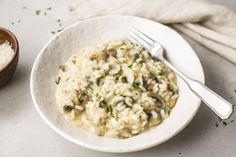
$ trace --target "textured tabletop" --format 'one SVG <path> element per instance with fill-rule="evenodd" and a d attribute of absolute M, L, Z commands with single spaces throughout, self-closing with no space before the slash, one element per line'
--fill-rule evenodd
<path fill-rule="evenodd" d="M 236 156 L 236 115 L 234 114 L 229 120 L 220 122 L 216 115 L 203 104 L 196 116 L 186 128 L 176 136 L 168 141 L 158 146 L 140 152 L 119 154 L 105 153 L 93 151 L 76 145 L 64 139 L 47 126 L 45 122 L 41 119 L 35 108 L 31 99 L 29 86 L 30 74 L 33 63 L 40 50 L 52 36 L 66 26 L 75 22 L 77 20 L 67 12 L 69 6 L 75 0 L 42 0 L 38 1 L 34 0 L 0 0 L 0 26 L 8 28 L 15 33 L 18 38 L 20 46 L 20 58 L 17 70 L 14 77 L 9 84 L 0 89 L 0 157 L 25 157 L 29 156 L 38 157 L 50 156 L 65 157 L 89 156 L 108 157 L 116 157 L 120 156 L 129 157 L 134 156 L 139 157 L 143 156 L 148 157 L 160 156 L 161 157 L 173 157 L 177 156 L 188 157 L 195 157 L 199 156 L 204 157 L 212 156 L 216 157 L 221 156 L 233 157 Z M 192 46 L 201 60 L 205 74 L 206 80 L 206 85 L 221 95 L 233 104 L 236 104 L 236 66 L 216 55 L 208 49 L 201 46 L 197 43 L 184 36 Z M 213 2 L 222 4 L 236 10 L 236 1 L 232 0 L 210 0 Z"/>

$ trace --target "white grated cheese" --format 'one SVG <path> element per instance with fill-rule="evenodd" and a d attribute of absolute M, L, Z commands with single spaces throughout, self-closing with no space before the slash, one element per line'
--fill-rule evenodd
<path fill-rule="evenodd" d="M 14 51 L 8 41 L 6 41 L 2 44 L 0 44 L 0 71 L 9 63 L 14 54 Z"/>

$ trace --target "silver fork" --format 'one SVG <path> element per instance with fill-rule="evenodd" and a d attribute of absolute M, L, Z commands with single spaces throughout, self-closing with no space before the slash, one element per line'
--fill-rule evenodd
<path fill-rule="evenodd" d="M 194 93 L 207 105 L 222 119 L 226 119 L 233 113 L 232 104 L 227 101 L 217 94 L 200 82 L 189 77 L 183 73 L 178 69 L 171 64 L 163 57 L 164 51 L 164 49 L 161 44 L 160 44 L 150 37 L 145 34 L 141 31 L 137 29 L 133 31 L 127 36 L 128 40 L 139 45 L 140 46 L 144 47 L 146 50 L 150 52 L 152 57 L 156 58 L 163 62 L 165 65 L 171 69 L 181 78 L 187 83 L 189 87 L 192 91 Z"/>

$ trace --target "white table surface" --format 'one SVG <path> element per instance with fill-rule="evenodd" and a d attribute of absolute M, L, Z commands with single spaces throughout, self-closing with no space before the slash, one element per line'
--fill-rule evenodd
<path fill-rule="evenodd" d="M 39 51 L 43 46 L 53 35 L 50 31 L 55 31 L 76 21 L 76 19 L 66 12 L 69 6 L 74 0 L 42 0 L 38 1 L 34 0 L 0 0 L 0 26 L 7 28 L 14 32 L 19 40 L 20 48 L 20 60 L 14 78 L 5 86 L 0 89 L 0 157 L 16 157 L 14 156 L 25 157 L 29 156 L 36 157 L 40 157 L 55 156 L 60 157 L 89 156 L 108 157 L 125 156 L 123 157 L 134 156 L 138 157 L 145 156 L 150 157 L 154 156 L 169 157 L 175 156 L 192 157 L 224 156 L 231 157 L 236 156 L 236 122 L 231 123 L 230 120 L 236 120 L 235 114 L 228 120 L 229 124 L 226 126 L 221 124 L 216 128 L 215 123 L 218 119 L 216 115 L 212 112 L 203 104 L 196 116 L 188 126 L 183 131 L 173 138 L 165 143 L 147 150 L 133 153 L 116 154 L 97 152 L 76 145 L 64 139 L 49 128 L 36 111 L 31 99 L 29 85 L 30 74 L 32 65 Z M 229 101 L 234 104 L 236 103 L 236 92 L 233 91 L 236 89 L 236 66 L 214 54 L 215 53 L 201 46 L 195 42 L 184 36 L 191 44 L 201 60 L 205 72 L 206 80 L 206 84 Z M 214 2 L 226 5 L 236 10 L 236 1 L 232 0 L 210 0 Z M 35 15 L 36 10 L 44 10 L 50 6 L 53 10 L 47 11 L 47 15 Z M 57 19 L 62 19 L 62 27 L 59 26 Z M 28 9 L 21 9 L 24 5 Z"/>

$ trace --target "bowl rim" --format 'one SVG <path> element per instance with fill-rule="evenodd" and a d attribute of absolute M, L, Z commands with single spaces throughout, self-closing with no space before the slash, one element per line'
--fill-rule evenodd
<path fill-rule="evenodd" d="M 4 31 L 6 33 L 13 39 L 15 46 L 14 50 L 13 48 L 14 52 L 14 55 L 12 56 L 10 61 L 8 62 L 6 66 L 4 66 L 4 68 L 0 70 L 0 75 L 2 72 L 3 74 L 5 70 L 9 68 L 8 67 L 12 64 L 13 64 L 13 63 L 19 52 L 19 44 L 17 39 L 15 35 L 8 29 L 1 27 L 0 26 L 0 31 Z"/>
<path fill-rule="evenodd" d="M 148 19 L 135 16 L 123 15 L 108 15 L 104 16 L 100 16 L 91 18 L 81 21 L 76 22 L 68 26 L 62 31 L 56 35 L 52 37 L 40 51 L 35 60 L 31 71 L 30 82 L 30 90 L 33 103 L 36 109 L 40 116 L 46 123 L 52 129 L 58 134 L 63 137 L 63 138 L 68 140 L 73 143 L 86 148 L 93 150 L 102 152 L 119 153 L 134 152 L 144 150 L 160 144 L 175 136 L 185 128 L 195 116 L 199 109 L 201 105 L 201 101 L 199 98 L 198 104 L 197 102 L 198 107 L 192 115 L 184 125 L 174 132 L 172 135 L 165 138 L 160 141 L 156 141 L 149 144 L 144 145 L 130 148 L 128 149 L 123 149 L 119 150 L 111 148 L 107 149 L 103 147 L 91 145 L 84 142 L 79 141 L 68 135 L 63 131 L 58 128 L 52 123 L 51 123 L 40 109 L 37 103 L 34 93 L 34 84 L 33 79 L 35 71 L 36 73 L 36 68 L 39 61 L 40 57 L 48 46 L 49 45 L 59 36 L 65 31 L 78 25 L 82 23 L 85 23 L 89 21 L 106 18 L 120 17 L 127 18 L 134 18 L 146 21 L 149 21 L 157 23 L 169 29 L 174 32 L 182 39 L 186 42 L 192 51 L 194 56 L 195 56 L 196 60 L 200 66 L 199 68 L 200 68 L 202 74 L 200 82 L 204 84 L 205 82 L 205 78 L 204 73 L 201 62 L 200 61 L 197 55 L 193 49 L 187 41 L 178 33 L 174 30 L 160 23 Z"/>

